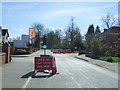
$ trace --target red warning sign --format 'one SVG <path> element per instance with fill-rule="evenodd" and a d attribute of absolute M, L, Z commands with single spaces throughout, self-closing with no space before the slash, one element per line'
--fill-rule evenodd
<path fill-rule="evenodd" d="M 43 70 L 48 69 L 52 69 L 52 59 L 54 58 L 50 57 L 35 57 L 35 69 L 45 69 Z"/>

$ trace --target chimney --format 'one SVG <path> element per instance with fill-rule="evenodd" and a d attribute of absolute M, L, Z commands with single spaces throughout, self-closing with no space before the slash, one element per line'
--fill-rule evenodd
<path fill-rule="evenodd" d="M 104 33 L 105 32 L 109 29 L 104 29 Z"/>

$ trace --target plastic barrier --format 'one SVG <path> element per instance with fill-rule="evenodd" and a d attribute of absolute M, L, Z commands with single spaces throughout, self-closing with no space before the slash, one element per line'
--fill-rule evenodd
<path fill-rule="evenodd" d="M 51 52 L 56 53 L 71 53 L 71 49 L 51 49 Z"/>
<path fill-rule="evenodd" d="M 61 52 L 63 53 L 67 53 L 65 49 L 62 49 Z"/>

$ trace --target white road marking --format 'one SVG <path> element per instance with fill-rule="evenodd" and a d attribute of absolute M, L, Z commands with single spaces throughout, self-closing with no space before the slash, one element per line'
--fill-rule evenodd
<path fill-rule="evenodd" d="M 29 83 L 32 77 L 29 77 L 28 79 L 22 88 L 27 88 L 27 86 Z"/>
<path fill-rule="evenodd" d="M 30 76 L 23 86 L 22 88 L 27 88 L 27 87 L 30 82 L 32 78 L 32 75 L 30 75 Z M 35 69 L 31 70 L 34 71 L 34 70 Z"/>

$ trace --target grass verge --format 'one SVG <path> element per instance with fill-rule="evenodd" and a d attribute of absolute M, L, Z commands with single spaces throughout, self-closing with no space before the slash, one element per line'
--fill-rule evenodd
<path fill-rule="evenodd" d="M 103 56 L 105 57 L 101 57 L 98 59 L 106 61 L 110 58 L 112 58 L 113 62 L 113 63 L 120 62 L 120 57 L 109 57 Z"/>

